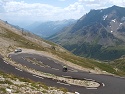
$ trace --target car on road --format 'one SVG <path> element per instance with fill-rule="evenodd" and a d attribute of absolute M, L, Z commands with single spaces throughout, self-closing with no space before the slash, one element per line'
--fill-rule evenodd
<path fill-rule="evenodd" d="M 68 70 L 66 66 L 63 66 L 63 70 L 61 71 L 66 72 L 68 71 Z"/>
<path fill-rule="evenodd" d="M 75 94 L 79 94 L 81 93 L 75 92 Z"/>
<path fill-rule="evenodd" d="M 14 53 L 15 51 L 15 53 L 22 52 L 22 49 L 15 49 Z"/>

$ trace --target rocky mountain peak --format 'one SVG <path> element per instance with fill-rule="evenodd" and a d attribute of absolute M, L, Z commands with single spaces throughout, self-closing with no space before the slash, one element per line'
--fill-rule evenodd
<path fill-rule="evenodd" d="M 73 30 L 72 28 L 72 32 L 74 32 L 78 30 L 79 28 L 83 28 L 85 26 L 97 23 L 100 23 L 104 25 L 105 26 L 107 26 L 111 24 L 109 23 L 113 20 L 114 22 L 116 20 L 120 23 L 125 21 L 125 8 L 116 6 L 114 4 L 114 6 L 104 9 L 94 10 L 90 10 L 90 12 L 85 15 L 78 20 L 76 24 L 75 23 Z"/>
<path fill-rule="evenodd" d="M 124 54 L 122 53 L 125 51 L 122 51 L 125 43 L 125 8 L 117 6 L 114 5 L 114 6 L 104 9 L 92 10 L 90 10 L 90 12 L 81 17 L 75 24 L 69 27 L 68 27 L 62 32 L 52 37 L 51 40 L 62 45 L 63 46 L 67 49 L 78 55 L 90 57 L 101 59 L 108 59 L 109 57 L 105 57 L 103 56 L 109 54 L 110 56 L 110 59 L 119 57 Z M 113 53 L 116 52 L 114 57 Z M 108 48 L 108 52 L 107 50 Z"/>

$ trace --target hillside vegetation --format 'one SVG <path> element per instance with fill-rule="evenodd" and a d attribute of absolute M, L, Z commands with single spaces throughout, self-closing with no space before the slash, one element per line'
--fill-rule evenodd
<path fill-rule="evenodd" d="M 7 23 L 2 21 L 0 21 L 0 49 L 1 55 L 7 58 L 7 54 L 14 51 L 17 48 L 21 48 L 34 49 L 34 50 L 47 52 L 56 56 L 62 60 L 63 61 L 67 61 L 66 64 L 69 65 L 69 62 L 74 64 L 76 64 L 71 67 L 80 68 L 75 66 L 79 66 L 88 71 L 89 70 L 91 72 L 103 73 L 103 71 L 119 75 L 120 72 L 115 70 L 114 67 L 108 64 L 102 63 L 101 62 L 90 59 L 83 58 L 76 56 L 59 46 L 55 44 L 42 39 L 39 37 L 33 34 L 26 32 L 25 31 L 16 29 L 11 26 Z"/>
<path fill-rule="evenodd" d="M 121 71 L 120 72 L 121 75 L 125 75 L 125 57 L 123 56 L 122 58 L 118 59 L 115 60 L 110 62 L 110 65 L 114 67 L 115 67 L 116 72 L 117 71 Z"/>
<path fill-rule="evenodd" d="M 55 45 L 55 44 L 42 39 L 39 37 L 35 35 L 28 32 L 22 31 L 24 30 L 19 30 L 14 28 L 10 25 L 5 22 L 1 21 L 0 22 L 0 48 L 1 54 L 5 56 L 6 55 L 10 52 L 15 50 L 15 49 L 19 47 L 22 48 L 33 49 L 43 51 L 49 51 L 47 52 L 54 50 L 52 49 L 57 50 L 64 52 L 67 51 L 57 45 Z"/>
<path fill-rule="evenodd" d="M 82 17 L 74 24 L 66 28 L 61 32 L 50 37 L 49 40 L 59 44 L 68 50 L 77 55 L 85 57 L 92 58 L 99 60 L 114 60 L 119 58 L 123 55 L 125 55 L 125 15 L 125 7 L 113 6 L 105 9 L 92 10 Z"/>

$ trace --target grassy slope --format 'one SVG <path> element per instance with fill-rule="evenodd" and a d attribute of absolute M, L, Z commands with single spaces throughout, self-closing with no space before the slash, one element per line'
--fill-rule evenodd
<path fill-rule="evenodd" d="M 57 94 L 57 92 L 62 92 L 63 90 L 63 94 L 64 93 L 68 92 L 68 90 L 64 88 L 49 87 L 43 83 L 39 82 L 35 82 L 29 79 L 27 79 L 13 75 L 14 74 L 5 74 L 5 73 L 0 71 L 0 78 L 3 80 L 0 80 L 0 94 L 8 94 L 7 90 L 5 89 L 7 88 L 11 90 L 12 90 L 13 94 L 23 94 L 27 92 L 27 94 L 38 94 L 38 92 L 41 92 L 42 94 L 46 93 L 47 94 Z M 37 93 L 32 93 L 35 91 Z M 55 92 L 55 93 L 53 92 L 54 90 Z M 15 82 L 17 83 L 14 83 Z M 18 84 L 19 83 L 21 84 Z M 11 88 L 12 87 L 14 88 Z"/>
<path fill-rule="evenodd" d="M 123 55 L 125 54 L 125 46 L 118 46 L 112 47 L 114 46 L 104 47 L 100 46 L 102 45 L 95 44 L 91 45 L 86 43 L 81 44 L 83 45 L 76 45 L 78 44 L 70 45 L 65 45 L 64 47 L 70 51 L 71 51 L 75 54 L 80 56 L 93 58 L 101 60 L 113 60 L 117 58 L 119 58 Z"/>
<path fill-rule="evenodd" d="M 73 63 L 81 66 L 86 68 L 90 68 L 93 69 L 98 68 L 104 71 L 106 71 L 112 73 L 118 74 L 120 73 L 116 72 L 114 68 L 108 64 L 98 62 L 94 60 L 83 58 L 76 56 L 72 54 L 67 51 L 61 51 L 54 49 L 57 47 L 54 43 L 54 45 L 50 44 L 52 45 L 51 49 L 49 46 L 48 48 L 46 47 L 41 46 L 39 43 L 37 43 L 25 38 L 26 36 L 15 34 L 17 33 L 12 32 L 12 30 L 10 29 L 6 29 L 8 28 L 0 27 L 3 28 L 5 33 L 1 34 L 0 37 L 3 37 L 8 39 L 17 43 L 16 45 L 17 47 L 21 47 L 25 48 L 38 50 L 45 51 L 52 53 L 64 59 L 65 60 L 69 61 Z"/>
<path fill-rule="evenodd" d="M 5 29 L 5 33 L 1 36 L 3 37 L 11 40 L 16 42 L 17 43 L 19 44 L 17 46 L 31 49 L 35 49 L 34 48 L 38 50 L 43 50 L 43 47 L 39 47 L 39 45 L 35 43 L 31 42 L 33 41 L 28 40 L 21 36 L 15 33 L 8 29 L 3 28 Z"/>
<path fill-rule="evenodd" d="M 116 68 L 116 70 L 120 72 L 120 75 L 125 75 L 125 58 L 124 57 L 119 59 L 118 59 L 111 62 L 110 61 L 110 65 Z"/>

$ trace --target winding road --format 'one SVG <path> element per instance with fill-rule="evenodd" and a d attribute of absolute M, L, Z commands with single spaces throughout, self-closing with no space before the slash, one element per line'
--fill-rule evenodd
<path fill-rule="evenodd" d="M 100 82 L 100 87 L 96 88 L 85 88 L 87 87 L 73 85 L 60 82 L 59 81 L 48 78 L 41 77 L 37 75 L 34 75 L 25 71 L 21 70 L 20 69 L 13 66 L 8 63 L 1 58 L 3 57 L 0 57 L 0 70 L 4 71 L 5 72 L 15 74 L 15 75 L 30 79 L 36 81 L 44 82 L 46 85 L 58 87 L 63 87 L 68 89 L 69 91 L 74 92 L 79 92 L 81 94 L 125 94 L 125 78 L 115 77 L 111 75 L 95 74 L 90 73 L 74 69 L 70 67 L 68 67 L 68 72 L 62 72 L 62 68 L 64 64 L 58 61 L 51 58 L 45 56 L 41 56 L 36 54 L 18 53 L 16 54 L 10 54 L 9 57 L 16 62 L 33 69 L 43 72 L 52 74 L 63 77 L 69 77 L 77 79 L 83 79 L 97 81 L 99 84 Z M 29 59 L 32 59 L 41 62 L 40 64 L 36 64 L 32 63 Z"/>

